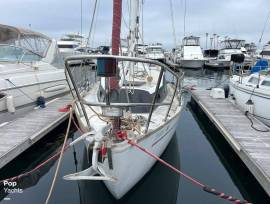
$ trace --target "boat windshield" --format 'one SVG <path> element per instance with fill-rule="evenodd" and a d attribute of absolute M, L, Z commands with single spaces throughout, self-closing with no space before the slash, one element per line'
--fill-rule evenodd
<path fill-rule="evenodd" d="M 18 28 L 10 26 L 0 24 L 0 45 L 9 45 L 7 46 L 1 47 L 1 55 L 5 55 L 4 51 L 8 52 L 7 56 L 10 55 L 9 58 L 10 58 L 17 57 L 19 52 L 20 53 L 26 55 L 23 59 L 27 59 L 29 56 L 28 60 L 37 60 L 36 56 L 46 57 L 47 53 L 48 50 L 51 44 L 51 39 L 44 35 L 40 33 L 36 32 L 26 29 Z M 27 50 L 30 52 L 25 53 L 25 50 Z M 36 53 L 36 55 L 33 54 Z"/>
<path fill-rule="evenodd" d="M 225 50 L 221 50 L 220 53 L 221 54 L 240 54 L 243 52 L 239 49 L 223 49 Z"/>
<path fill-rule="evenodd" d="M 73 49 L 78 47 L 78 45 L 74 44 L 58 44 L 58 48 L 68 48 Z"/>
<path fill-rule="evenodd" d="M 270 87 L 270 80 L 265 80 L 263 81 L 262 81 L 261 85 Z"/>
<path fill-rule="evenodd" d="M 183 45 L 186 46 L 199 46 L 200 44 L 199 40 L 200 38 L 199 37 L 189 36 L 190 37 L 185 37 L 183 40 Z"/>
<path fill-rule="evenodd" d="M 264 55 L 270 56 L 268 55 L 270 55 L 270 51 L 266 51 L 264 50 L 259 54 Z"/>
<path fill-rule="evenodd" d="M 162 53 L 162 49 L 159 47 L 150 47 L 146 49 L 148 50 L 147 51 L 150 53 Z"/>
<path fill-rule="evenodd" d="M 14 46 L 8 45 L 0 45 L 0 61 L 24 62 L 39 61 L 40 61 L 42 57 L 39 55 L 30 51 L 29 50 Z"/>

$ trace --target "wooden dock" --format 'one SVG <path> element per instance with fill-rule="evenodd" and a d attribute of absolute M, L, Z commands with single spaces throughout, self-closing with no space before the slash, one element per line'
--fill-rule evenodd
<path fill-rule="evenodd" d="M 42 138 L 48 133 L 55 128 L 61 123 L 68 118 L 68 113 L 64 112 L 59 112 L 58 109 L 66 106 L 72 100 L 70 96 L 63 96 L 65 97 L 58 98 L 52 101 L 43 109 L 35 109 L 31 111 L 23 116 L 12 121 L 0 127 L 0 169 Z"/>
<path fill-rule="evenodd" d="M 244 113 L 235 105 L 226 99 L 213 99 L 210 95 L 210 90 L 197 89 L 199 90 L 191 90 L 192 97 L 199 106 L 219 130 L 223 135 L 227 141 L 245 164 L 254 176 L 264 189 L 270 197 L 270 132 L 260 132 L 255 130 L 251 127 L 251 123 Z M 253 117 L 250 117 L 254 123 L 254 127 L 261 130 L 265 130 L 269 129 L 268 127 Z"/>

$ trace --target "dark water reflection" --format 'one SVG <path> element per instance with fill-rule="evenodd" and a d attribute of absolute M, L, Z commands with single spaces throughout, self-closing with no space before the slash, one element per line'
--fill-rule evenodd
<path fill-rule="evenodd" d="M 79 182 L 80 184 L 82 204 L 93 203 L 91 204 L 107 203 L 122 204 L 127 203 L 131 204 L 144 203 L 167 203 L 171 204 L 176 203 L 179 183 L 179 176 L 168 171 L 165 167 L 156 163 L 149 173 L 129 192 L 120 200 L 114 199 L 112 195 L 108 191 L 105 186 L 102 182 L 92 182 L 87 181 Z M 172 139 L 162 157 L 164 159 L 172 164 L 178 168 L 180 168 L 180 161 L 178 149 L 178 145 L 176 135 L 174 135 L 173 139 Z M 89 165 L 85 165 L 85 169 L 86 167 Z M 128 168 L 127 171 L 131 171 Z"/>
<path fill-rule="evenodd" d="M 186 107 L 181 116 L 176 133 L 162 157 L 165 160 L 206 184 L 226 193 L 237 197 L 241 199 L 244 198 L 258 204 L 263 204 L 270 203 L 269 198 L 257 183 L 253 177 L 237 157 L 220 134 L 207 119 L 192 103 L 188 103 L 190 100 L 190 95 L 186 94 Z M 200 203 L 215 204 L 229 203 L 203 191 L 185 179 L 180 177 L 157 162 L 148 174 L 126 195 L 120 200 L 115 200 L 108 191 L 103 183 L 98 181 L 85 181 L 81 182 L 65 181 L 62 178 L 63 175 L 81 170 L 89 166 L 86 159 L 84 143 L 80 143 L 65 153 L 56 186 L 50 203 L 55 204 L 65 203 L 70 204 L 131 204 L 135 203 L 146 204 L 152 203 L 161 204 L 196 204 Z M 7 195 L 1 190 L 0 195 L 1 203 L 18 204 L 39 204 L 44 203 L 49 190 L 57 162 L 53 161 L 34 174 L 23 178 L 18 181 L 18 186 L 24 189 L 22 194 L 15 193 Z M 40 142 L 21 156 L 0 171 L 0 178 L 4 178 L 16 175 L 31 169 L 41 162 L 55 153 L 59 148 L 65 132 L 66 124 L 64 124 L 56 130 L 49 134 L 47 138 Z M 226 82 L 228 77 L 226 71 L 214 71 L 201 69 L 203 70 L 186 70 L 184 86 L 190 86 L 194 85 L 207 88 L 219 85 L 222 82 Z M 73 129 L 70 139 L 78 137 L 80 134 Z M 10 198 L 10 200 L 4 200 L 4 198 Z"/>

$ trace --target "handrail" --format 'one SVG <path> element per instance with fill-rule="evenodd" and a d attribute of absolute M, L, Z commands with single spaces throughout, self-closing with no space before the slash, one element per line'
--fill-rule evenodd
<path fill-rule="evenodd" d="M 157 97 L 157 93 L 159 89 L 159 88 L 162 78 L 164 71 L 164 67 L 161 67 L 161 69 L 157 83 L 155 91 L 155 94 L 153 99 L 151 108 L 149 114 L 146 126 L 145 133 L 149 132 L 148 131 L 149 125 L 151 120 L 152 114 L 154 110 L 154 108 L 156 101 Z M 177 87 L 176 88 L 177 90 Z"/>
<path fill-rule="evenodd" d="M 120 61 L 128 61 L 146 63 L 153 64 L 158 66 L 163 67 L 177 78 L 179 78 L 180 77 L 165 64 L 161 63 L 161 62 L 149 59 L 140 58 L 136 57 L 119 56 L 113 55 L 75 55 L 73 56 L 66 57 L 65 61 L 66 69 L 68 66 L 68 61 L 75 60 L 95 59 L 104 58 L 110 59 L 112 58 L 116 59 Z M 182 70 L 181 73 L 183 73 Z"/>
<path fill-rule="evenodd" d="M 86 119 L 87 124 L 90 130 L 90 124 L 87 117 L 88 117 L 84 105 L 94 106 L 107 107 L 121 107 L 144 106 L 150 106 L 150 109 L 148 119 L 146 125 L 145 133 L 147 133 L 153 112 L 155 106 L 169 106 L 167 112 L 165 116 L 165 121 L 166 121 L 172 106 L 173 101 L 175 98 L 176 93 L 179 88 L 179 83 L 184 76 L 184 74 L 182 71 L 178 74 L 174 72 L 166 65 L 158 61 L 147 59 L 135 57 L 120 56 L 110 55 L 92 55 L 78 55 L 67 57 L 65 60 L 65 64 L 67 72 L 70 77 L 68 77 L 73 85 L 76 94 L 84 115 Z M 152 103 L 109 103 L 111 104 L 105 103 L 92 103 L 83 99 L 79 91 L 75 81 L 72 76 L 72 72 L 70 68 L 70 61 L 75 60 L 82 60 L 82 65 L 84 60 L 101 59 L 99 58 L 106 59 L 117 59 L 119 63 L 119 61 L 129 61 L 133 62 L 146 63 L 154 65 L 160 66 L 161 68 L 158 79 L 155 89 L 155 94 L 153 98 Z M 165 70 L 172 74 L 176 79 L 175 89 L 174 90 L 171 101 L 170 103 L 156 103 L 160 86 Z M 71 67 L 74 69 L 75 67 Z"/>
<path fill-rule="evenodd" d="M 104 102 L 100 103 L 93 103 L 87 102 L 87 101 L 83 99 L 81 102 L 86 105 L 91 106 L 109 107 L 111 106 L 112 107 L 128 107 L 145 106 L 151 106 L 154 104 L 150 103 L 110 103 L 110 105 L 108 105 Z M 153 105 L 158 106 L 168 106 L 171 104 L 169 103 L 156 103 Z"/>
<path fill-rule="evenodd" d="M 173 94 L 170 104 L 170 105 L 167 112 L 165 118 L 165 120 L 166 122 L 169 115 L 169 113 L 171 109 L 173 101 L 175 97 L 177 91 L 177 87 L 179 87 L 179 81 L 180 83 L 179 78 L 177 78 L 176 87 Z"/>

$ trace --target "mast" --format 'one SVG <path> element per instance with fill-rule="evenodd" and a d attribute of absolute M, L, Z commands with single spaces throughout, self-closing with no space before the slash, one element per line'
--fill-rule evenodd
<path fill-rule="evenodd" d="M 113 17 L 112 34 L 112 55 L 119 55 L 120 41 L 121 26 L 122 8 L 122 0 L 114 0 L 113 3 Z"/>
<path fill-rule="evenodd" d="M 113 3 L 113 15 L 112 34 L 112 55 L 119 55 L 120 42 L 121 26 L 122 8 L 122 0 L 114 0 Z M 110 90 L 116 90 L 119 88 L 118 83 L 119 83 L 118 76 L 114 77 L 110 77 Z"/>
<path fill-rule="evenodd" d="M 122 0 L 114 0 L 113 3 L 113 14 L 112 33 L 112 55 L 119 55 L 120 43 L 121 26 L 122 10 Z M 109 89 L 109 94 L 111 98 L 115 98 L 118 102 L 119 98 L 119 69 L 117 64 L 116 63 L 117 68 L 116 69 L 116 76 L 112 77 L 109 78 Z M 120 117 L 116 116 L 113 120 L 113 130 L 114 132 L 120 129 L 121 122 Z M 107 83 L 108 83 L 108 82 L 104 82 Z"/>
<path fill-rule="evenodd" d="M 130 0 L 130 25 L 129 38 L 128 36 L 129 42 L 129 50 L 128 55 L 131 56 L 135 56 L 135 47 L 137 42 L 139 38 L 139 0 Z"/>

